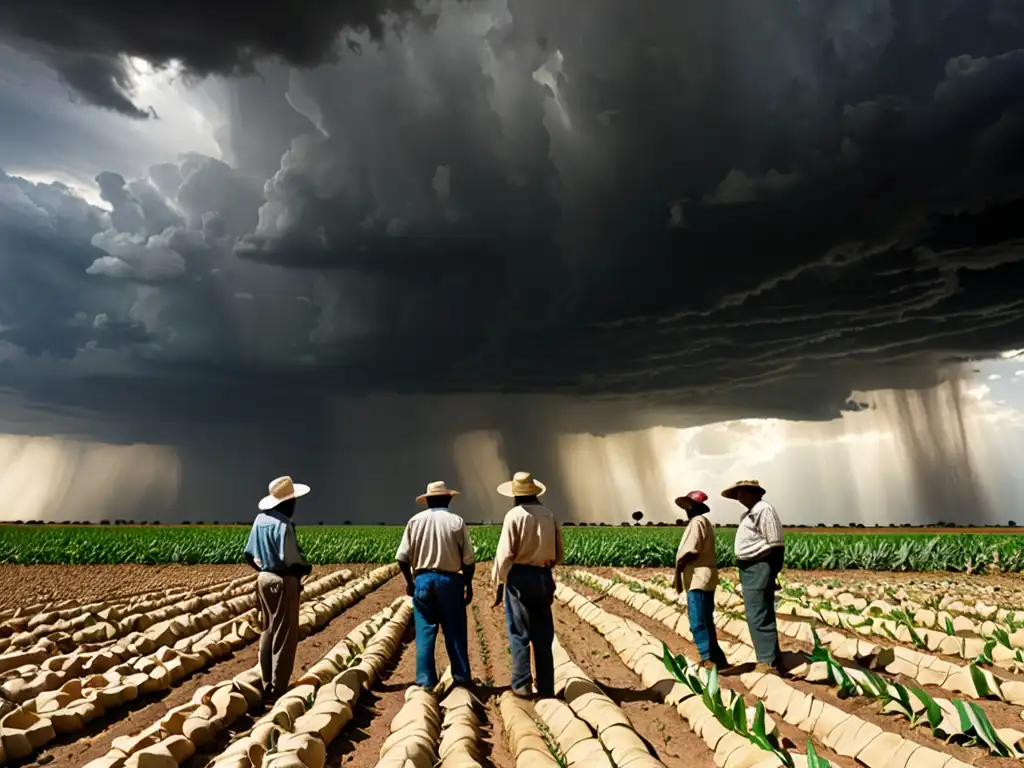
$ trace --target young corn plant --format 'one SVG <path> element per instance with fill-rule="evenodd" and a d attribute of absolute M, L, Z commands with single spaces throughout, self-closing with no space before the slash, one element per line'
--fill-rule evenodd
<path fill-rule="evenodd" d="M 885 712 L 897 712 L 907 718 L 912 729 L 926 723 L 934 736 L 969 746 L 984 746 L 993 756 L 1016 757 L 1021 755 L 1020 751 L 1003 741 L 979 705 L 955 699 L 951 702 L 959 717 L 959 730 L 953 729 L 939 703 L 922 689 L 906 687 L 896 682 L 889 682 L 870 670 L 864 670 L 862 680 L 855 681 L 832 655 L 828 648 L 821 644 L 816 632 L 812 630 L 814 639 L 814 648 L 808 659 L 813 662 L 823 662 L 827 666 L 829 683 L 838 687 L 841 699 L 859 694 L 880 701 Z M 997 695 L 990 686 L 984 672 L 972 664 L 969 669 L 979 694 L 983 697 Z"/>
<path fill-rule="evenodd" d="M 831 768 L 831 763 L 824 758 L 818 755 L 811 741 L 807 740 L 807 751 L 806 755 L 808 768 Z"/>
<path fill-rule="evenodd" d="M 666 644 L 663 644 L 663 664 L 677 682 L 687 686 L 695 695 L 699 695 L 708 709 L 723 727 L 742 736 L 759 748 L 772 753 L 786 766 L 792 768 L 794 764 L 793 757 L 779 742 L 775 735 L 767 731 L 765 709 L 762 700 L 757 702 L 752 723 L 748 723 L 745 701 L 741 696 L 734 696 L 730 705 L 725 703 L 719 683 L 717 670 L 713 668 L 708 675 L 707 682 L 702 682 L 698 676 L 689 672 L 684 656 L 674 656 Z"/>

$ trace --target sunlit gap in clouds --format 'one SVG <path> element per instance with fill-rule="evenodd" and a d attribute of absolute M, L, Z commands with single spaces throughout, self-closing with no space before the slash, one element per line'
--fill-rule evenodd
<path fill-rule="evenodd" d="M 116 445 L 90 441 L 46 436 L 0 435 L 0 498 L 5 499 L 0 512 L 1 521 L 93 521 L 122 519 L 161 520 L 177 506 L 181 475 L 181 465 L 176 451 L 172 447 L 156 445 Z"/>
<path fill-rule="evenodd" d="M 672 522 L 682 516 L 671 500 L 698 487 L 711 494 L 712 518 L 719 523 L 736 522 L 742 508 L 717 496 L 720 490 L 736 479 L 755 478 L 765 484 L 787 523 L 808 525 L 862 523 L 868 526 L 910 523 L 1004 524 L 1017 516 L 1022 499 L 1013 464 L 1024 438 L 1024 414 L 1007 399 L 991 398 L 992 387 L 966 381 L 953 369 L 945 383 L 928 390 L 889 390 L 854 394 L 854 400 L 869 406 L 828 422 L 793 422 L 774 419 L 746 419 L 684 429 L 660 428 L 602 436 L 575 434 L 559 436 L 558 449 L 571 519 L 616 524 L 627 521 L 632 511 L 641 509 L 651 522 Z M 980 377 L 1004 375 L 993 372 L 1007 362 L 984 364 Z M 1022 381 L 1011 372 L 1007 378 L 1014 383 Z"/>

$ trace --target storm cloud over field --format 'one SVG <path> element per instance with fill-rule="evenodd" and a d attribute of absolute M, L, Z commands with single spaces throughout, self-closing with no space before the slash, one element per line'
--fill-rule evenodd
<path fill-rule="evenodd" d="M 181 472 L 229 503 L 244 482 L 289 462 L 371 499 L 396 466 L 417 485 L 446 471 L 481 477 L 481 488 L 509 463 L 560 475 L 567 471 L 555 448 L 560 435 L 692 426 L 743 417 L 825 421 L 859 409 L 854 390 L 960 388 L 958 363 L 1024 345 L 1024 9 L 1010 0 L 899 0 L 652 2 L 506 0 L 276 3 L 262 10 L 235 3 L 73 3 L 68 0 L 8 0 L 0 9 L 0 292 L 0 384 L 7 389 L 10 434 L 80 433 L 91 440 L 181 445 Z M 906 445 L 933 452 L 935 429 L 918 421 L 961 419 L 955 392 L 942 408 L 904 406 Z M 917 462 L 943 484 L 968 451 L 953 439 L 948 457 Z M 628 450 L 638 476 L 657 459 L 638 443 Z M 87 179 L 96 196 L 88 201 L 56 179 Z M 162 77 L 184 95 L 172 103 L 147 85 Z M 954 488 L 936 496 L 973 503 Z"/>

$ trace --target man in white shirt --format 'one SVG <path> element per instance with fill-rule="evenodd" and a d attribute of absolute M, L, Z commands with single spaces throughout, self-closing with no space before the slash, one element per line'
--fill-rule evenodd
<path fill-rule="evenodd" d="M 439 683 L 435 660 L 435 650 L 438 627 L 442 629 L 455 685 L 468 686 L 472 684 L 468 655 L 468 628 L 466 609 L 473 597 L 472 581 L 475 569 L 474 550 L 468 528 L 461 517 L 449 511 L 450 502 L 459 492 L 446 486 L 445 481 L 434 481 L 416 500 L 427 505 L 427 509 L 412 517 L 406 527 L 396 558 L 407 584 L 407 592 L 413 599 L 417 660 L 416 685 L 428 689 L 434 689 Z"/>
<path fill-rule="evenodd" d="M 561 530 L 552 512 L 537 500 L 547 489 L 528 472 L 517 472 L 512 480 L 499 486 L 497 492 L 504 496 L 513 498 L 515 506 L 506 514 L 496 553 L 492 576 L 498 587 L 496 606 L 500 603 L 503 590 L 510 651 L 512 656 L 512 688 L 515 695 L 526 698 L 532 694 L 534 681 L 531 669 L 531 644 L 536 668 L 536 686 L 539 697 L 549 698 L 554 696 L 554 669 L 552 653 L 554 630 L 552 611 L 555 589 L 552 568 L 565 560 Z"/>
<path fill-rule="evenodd" d="M 775 597 L 777 578 L 783 567 L 784 555 L 784 539 L 782 526 L 774 507 L 763 499 L 766 491 L 755 479 L 737 482 L 722 492 L 722 496 L 739 502 L 747 509 L 741 515 L 734 543 L 736 557 L 743 593 L 746 617 L 757 659 L 755 671 L 765 674 L 776 673 L 781 660 L 775 611 Z"/>

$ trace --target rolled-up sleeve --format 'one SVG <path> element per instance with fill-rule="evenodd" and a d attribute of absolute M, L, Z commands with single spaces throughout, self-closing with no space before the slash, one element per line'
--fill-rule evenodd
<path fill-rule="evenodd" d="M 758 528 L 767 546 L 772 548 L 783 546 L 784 541 L 783 534 L 783 530 L 778 515 L 772 506 L 766 504 L 764 508 L 760 511 L 758 522 Z"/>

